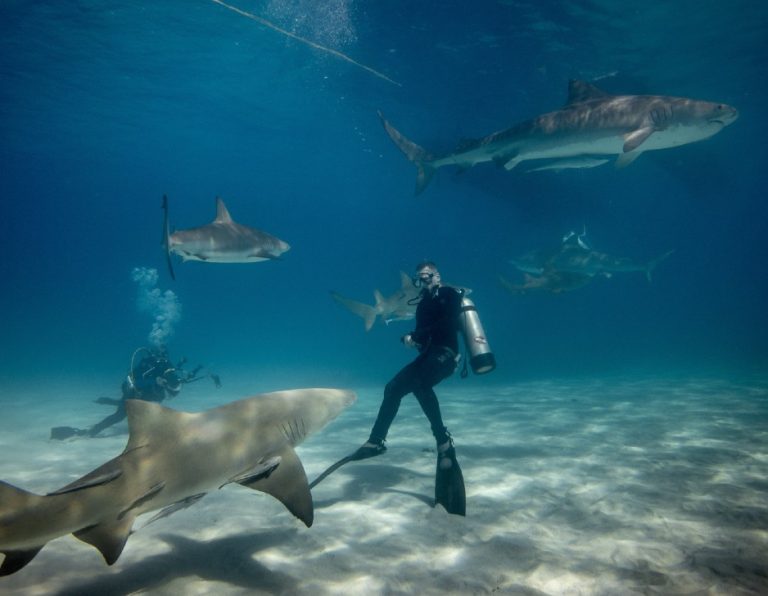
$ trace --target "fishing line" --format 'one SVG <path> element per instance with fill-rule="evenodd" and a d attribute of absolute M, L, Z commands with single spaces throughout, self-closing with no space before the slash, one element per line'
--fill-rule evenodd
<path fill-rule="evenodd" d="M 228 4 L 220 0 L 210 0 L 232 11 L 255 21 L 281 34 L 296 40 L 311 47 L 328 53 L 352 64 L 390 83 L 398 86 L 402 85 L 372 68 L 358 62 L 343 53 L 316 43 L 281 28 L 267 20 Z"/>

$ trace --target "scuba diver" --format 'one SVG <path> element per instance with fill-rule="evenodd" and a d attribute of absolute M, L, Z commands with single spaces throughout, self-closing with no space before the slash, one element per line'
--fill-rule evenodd
<path fill-rule="evenodd" d="M 430 423 L 437 447 L 437 465 L 434 503 L 443 505 L 450 514 L 465 515 L 466 508 L 463 476 L 456 457 L 453 440 L 443 421 L 438 400 L 433 387 L 454 373 L 460 360 L 457 335 L 462 330 L 467 340 L 466 326 L 470 320 L 476 322 L 472 329 L 473 339 L 481 338 L 484 345 L 480 347 L 479 360 L 467 341 L 474 371 L 480 374 L 492 370 L 496 365 L 481 328 L 473 304 L 456 288 L 441 285 L 441 276 L 434 262 L 426 261 L 417 266 L 414 284 L 421 289 L 415 316 L 416 329 L 401 338 L 402 343 L 419 351 L 419 355 L 396 374 L 385 387 L 383 400 L 368 440 L 357 451 L 337 462 L 320 475 L 309 487 L 314 487 L 329 474 L 346 463 L 380 455 L 386 452 L 385 440 L 399 408 L 402 398 L 409 393 L 414 394 Z M 475 366 L 475 361 L 483 363 L 480 368 Z"/>
<path fill-rule="evenodd" d="M 212 373 L 201 375 L 199 373 L 203 367 L 199 365 L 189 372 L 182 370 L 186 361 L 185 357 L 175 366 L 171 363 L 167 352 L 164 348 L 152 349 L 141 347 L 134 351 L 129 372 L 121 387 L 122 395 L 120 399 L 101 397 L 94 401 L 101 404 L 116 406 L 116 411 L 88 429 L 80 429 L 64 426 L 51 428 L 51 439 L 62 440 L 75 436 L 95 437 L 103 430 L 126 419 L 125 400 L 130 399 L 139 399 L 158 403 L 177 396 L 184 385 L 210 376 L 217 388 L 221 386 L 220 377 Z M 145 354 L 137 362 L 137 358 L 141 353 Z"/>

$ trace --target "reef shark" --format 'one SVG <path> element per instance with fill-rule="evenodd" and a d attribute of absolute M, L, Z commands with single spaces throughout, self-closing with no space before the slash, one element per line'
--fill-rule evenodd
<path fill-rule="evenodd" d="M 374 290 L 375 303 L 373 306 L 347 298 L 332 290 L 331 295 L 335 301 L 363 319 L 366 331 L 370 330 L 379 316 L 387 324 L 393 321 L 414 319 L 416 310 L 420 297 L 421 291 L 407 274 L 400 271 L 401 288 L 386 298 L 378 289 Z M 466 294 L 470 294 L 472 290 L 468 288 L 459 288 Z"/>
<path fill-rule="evenodd" d="M 217 196 L 216 202 L 217 208 L 216 218 L 209 224 L 194 228 L 170 232 L 169 224 L 167 195 L 163 199 L 164 221 L 164 229 L 163 244 L 165 248 L 167 261 L 171 277 L 175 279 L 170 256 L 171 252 L 177 254 L 185 261 L 192 260 L 214 263 L 251 263 L 277 258 L 291 248 L 289 244 L 263 231 L 234 222 L 223 200 Z"/>
<path fill-rule="evenodd" d="M 400 271 L 401 285 L 400 289 L 386 298 L 378 289 L 374 290 L 375 303 L 373 306 L 347 298 L 332 290 L 331 295 L 335 301 L 363 319 L 366 331 L 370 330 L 379 316 L 386 324 L 395 320 L 406 320 L 414 318 L 421 290 L 415 286 L 411 278 L 405 273 Z"/>
<path fill-rule="evenodd" d="M 234 483 L 267 493 L 281 501 L 289 511 L 309 527 L 313 521 L 313 504 L 305 472 L 294 448 L 309 435 L 319 430 L 355 401 L 354 392 L 327 388 L 310 388 L 268 393 L 233 402 L 199 413 L 176 411 L 156 403 L 127 399 L 126 406 L 130 436 L 122 454 L 75 481 L 47 495 L 37 495 L 0 481 L 0 550 L 5 556 L 0 569 L 0 576 L 14 573 L 30 562 L 48 541 L 70 533 L 97 548 L 110 566 L 118 559 L 130 534 L 135 518 L 142 513 L 166 507 L 171 511 L 199 499 L 205 492 Z"/>
<path fill-rule="evenodd" d="M 588 245 L 585 239 L 585 234 L 578 235 L 574 232 L 570 232 L 563 239 L 559 248 L 553 251 L 536 250 L 510 261 L 520 270 L 533 275 L 550 275 L 554 272 L 581 275 L 592 277 L 598 275 L 610 277 L 615 273 L 643 271 L 650 283 L 655 267 L 672 254 L 674 250 L 668 251 L 652 260 L 645 262 L 639 262 L 629 258 L 612 255 L 594 250 Z"/>
<path fill-rule="evenodd" d="M 562 109 L 540 115 L 535 118 L 479 139 L 463 141 L 455 151 L 445 155 L 435 155 L 408 139 L 388 122 L 379 111 L 379 116 L 387 133 L 398 147 L 417 168 L 416 195 L 424 190 L 438 168 L 453 165 L 465 169 L 480 163 L 492 161 L 510 171 L 526 160 L 551 160 L 545 165 L 534 170 L 596 167 L 606 162 L 603 156 L 617 156 L 616 165 L 622 167 L 629 164 L 645 151 L 669 148 L 699 141 L 712 136 L 737 119 L 738 111 L 730 105 L 677 97 L 650 95 L 611 95 L 585 81 L 571 80 L 569 84 L 568 101 Z"/>

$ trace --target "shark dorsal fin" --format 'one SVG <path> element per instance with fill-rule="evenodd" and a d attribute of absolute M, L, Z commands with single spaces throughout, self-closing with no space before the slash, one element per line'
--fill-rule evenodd
<path fill-rule="evenodd" d="M 413 281 L 409 275 L 402 271 L 400 271 L 401 285 L 401 289 L 406 291 L 413 289 L 414 285 Z"/>
<path fill-rule="evenodd" d="M 182 433 L 184 425 L 200 414 L 178 411 L 164 406 L 158 403 L 134 399 L 130 399 L 125 401 L 129 431 L 129 440 L 124 452 L 128 452 L 152 444 L 161 442 L 168 438 Z"/>
<path fill-rule="evenodd" d="M 218 196 L 216 200 L 217 204 L 217 213 L 215 218 L 214 223 L 225 224 L 229 224 L 234 223 L 229 213 L 223 200 Z"/>
<path fill-rule="evenodd" d="M 585 81 L 573 79 L 569 81 L 568 98 L 566 105 L 576 104 L 590 100 L 608 97 L 610 95 L 597 87 Z"/>

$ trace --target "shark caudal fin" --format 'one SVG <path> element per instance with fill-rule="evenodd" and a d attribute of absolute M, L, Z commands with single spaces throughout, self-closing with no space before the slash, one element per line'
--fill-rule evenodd
<path fill-rule="evenodd" d="M 667 258 L 676 251 L 674 249 L 669 251 L 668 251 L 662 255 L 651 261 L 650 261 L 646 267 L 646 276 L 649 283 L 652 282 L 652 273 L 656 266 Z"/>
<path fill-rule="evenodd" d="M 428 163 L 433 159 L 431 155 L 426 150 L 407 138 L 390 124 L 384 117 L 382 113 L 378 111 L 378 115 L 387 133 L 396 145 L 417 168 L 417 180 L 415 194 L 418 195 L 426 188 L 434 175 L 436 169 Z"/>
<path fill-rule="evenodd" d="M 6 534 L 12 532 L 15 525 L 24 521 L 15 519 L 19 512 L 23 512 L 44 497 L 25 491 L 7 483 L 0 481 L 0 519 L 2 523 L 0 527 L 0 542 L 1 544 Z M 45 544 L 42 544 L 22 549 L 4 549 L 0 546 L 0 551 L 4 556 L 0 569 L 0 576 L 10 575 L 18 571 L 28 564 L 39 552 Z"/>
<path fill-rule="evenodd" d="M 171 278 L 175 280 L 175 275 L 173 270 L 170 252 L 170 238 L 169 221 L 168 202 L 167 195 L 163 195 L 163 199 L 162 208 L 164 212 L 164 220 L 162 242 L 164 248 L 168 267 Z"/>
<path fill-rule="evenodd" d="M 344 297 L 337 293 L 332 291 L 331 295 L 335 301 L 343 306 L 355 314 L 363 318 L 366 331 L 370 330 L 375 322 L 377 314 L 375 307 Z"/>

